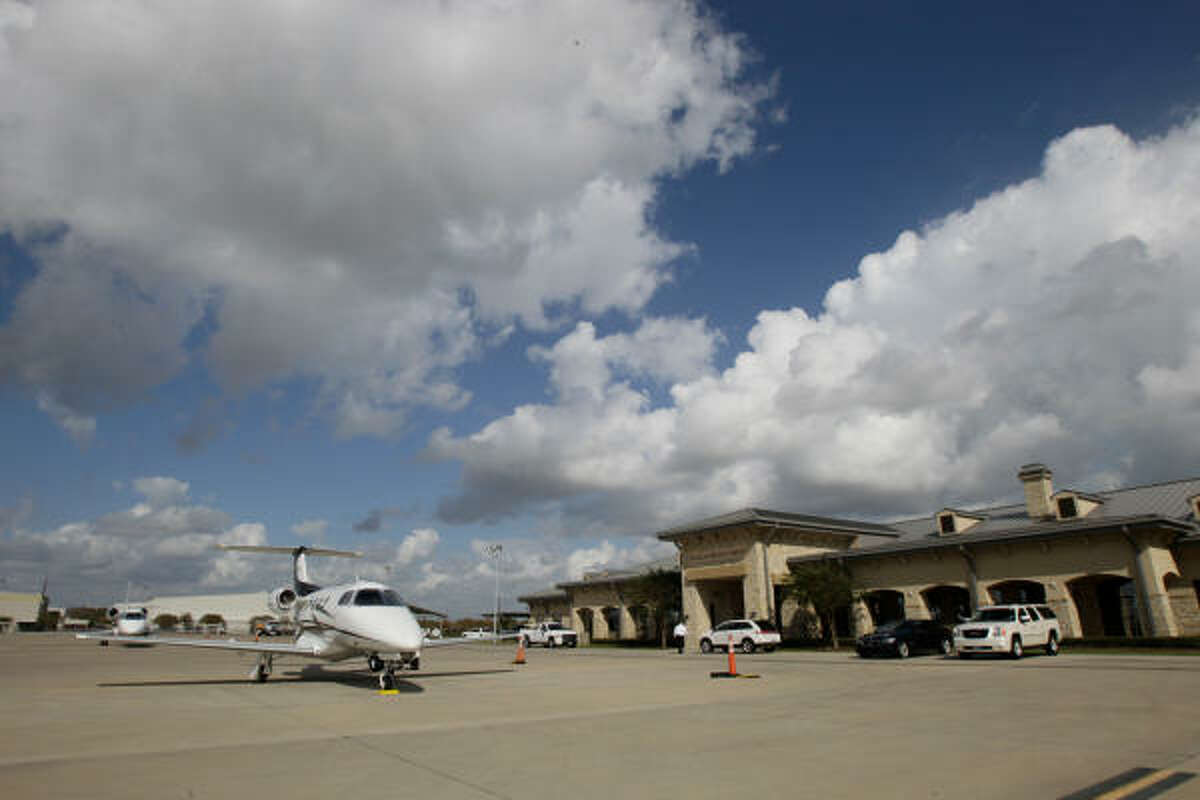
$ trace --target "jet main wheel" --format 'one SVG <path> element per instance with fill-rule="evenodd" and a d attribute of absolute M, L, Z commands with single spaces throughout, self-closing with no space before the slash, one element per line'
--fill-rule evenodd
<path fill-rule="evenodd" d="M 257 683 L 265 683 L 268 677 L 269 673 L 265 665 L 263 664 L 259 664 L 256 669 L 254 678 Z"/>

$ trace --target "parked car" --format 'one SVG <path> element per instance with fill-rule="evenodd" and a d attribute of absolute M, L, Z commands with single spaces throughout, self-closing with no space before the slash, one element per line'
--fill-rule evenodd
<path fill-rule="evenodd" d="M 467 630 L 462 633 L 462 638 L 475 639 L 482 639 L 491 637 L 492 632 L 483 628 L 476 628 L 478 629 Z"/>
<path fill-rule="evenodd" d="M 700 648 L 703 653 L 710 653 L 715 648 L 727 649 L 731 640 L 744 653 L 752 653 L 759 647 L 768 652 L 773 651 L 781 642 L 780 634 L 770 622 L 745 619 L 736 619 L 723 622 L 701 635 Z"/>
<path fill-rule="evenodd" d="M 900 620 L 883 624 L 872 633 L 864 635 L 857 640 L 856 647 L 859 656 L 864 657 L 883 655 L 905 658 L 917 652 L 940 652 L 943 656 L 953 653 L 953 635 L 950 629 L 933 620 Z"/>
<path fill-rule="evenodd" d="M 954 643 L 960 657 L 966 658 L 974 654 L 998 653 L 1006 654 L 1015 659 L 1021 658 L 1027 647 L 1042 646 L 1047 655 L 1053 656 L 1058 653 L 1061 639 L 1061 628 L 1054 612 L 1045 605 L 999 605 L 980 608 L 971 620 L 960 624 L 954 628 Z"/>

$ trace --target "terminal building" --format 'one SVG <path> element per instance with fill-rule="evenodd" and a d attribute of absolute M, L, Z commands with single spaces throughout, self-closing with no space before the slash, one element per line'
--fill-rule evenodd
<path fill-rule="evenodd" d="M 1054 487 L 1051 469 L 1032 463 L 1017 471 L 1024 502 L 985 508 L 942 508 L 922 517 L 883 524 L 750 508 L 681 525 L 656 534 L 676 545 L 689 647 L 696 647 L 700 633 L 725 619 L 746 617 L 774 621 L 787 639 L 817 636 L 812 616 L 796 606 L 783 588 L 793 568 L 815 561 L 834 561 L 848 571 L 857 599 L 837 616 L 838 635 L 859 635 L 895 619 L 936 619 L 950 624 L 984 604 L 1019 602 L 1046 604 L 1056 611 L 1066 637 L 1138 636 L 1157 637 L 1200 636 L 1200 478 L 1096 492 Z M 625 602 L 621 587 L 653 565 L 638 570 L 584 575 L 583 580 L 558 584 L 555 590 L 521 597 L 536 619 L 558 619 L 581 633 L 581 640 L 654 638 L 638 626 L 639 611 Z"/>

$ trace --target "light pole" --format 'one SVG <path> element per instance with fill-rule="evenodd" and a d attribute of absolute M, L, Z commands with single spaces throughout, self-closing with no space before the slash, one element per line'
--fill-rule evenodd
<path fill-rule="evenodd" d="M 493 621 L 493 646 L 498 640 L 498 630 L 500 607 L 500 568 L 502 549 L 502 545 L 498 544 L 487 545 L 486 551 L 488 555 L 495 558 L 495 607 Z"/>

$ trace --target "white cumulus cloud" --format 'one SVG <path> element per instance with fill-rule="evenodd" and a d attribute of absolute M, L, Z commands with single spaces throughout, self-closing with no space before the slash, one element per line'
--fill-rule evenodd
<path fill-rule="evenodd" d="M 926 511 L 939 503 L 979 500 L 1015 492 L 1017 465 L 1039 459 L 1080 487 L 1191 474 L 1200 452 L 1193 428 L 1200 420 L 1200 310 L 1200 119 L 1140 142 L 1109 126 L 1078 129 L 1049 144 L 1040 176 L 1004 189 L 917 231 L 903 231 L 889 250 L 864 256 L 854 277 L 832 286 L 816 316 L 798 308 L 762 311 L 744 348 L 726 370 L 674 375 L 670 405 L 653 405 L 608 364 L 625 346 L 583 326 L 534 356 L 548 364 L 558 393 L 551 403 L 524 406 L 466 436 L 439 429 L 430 439 L 431 454 L 464 463 L 462 492 L 442 505 L 443 516 L 462 521 L 546 509 L 643 530 L 745 505 L 768 504 L 801 511 L 863 515 Z M 604 560 L 605 551 L 575 558 Z"/>
<path fill-rule="evenodd" d="M 691 3 L 604 2 L 307 4 L 281 0 L 163 4 L 118 0 L 101 5 L 50 0 L 31 7 L 6 3 L 0 13 L 0 227 L 33 254 L 38 266 L 0 332 L 0 379 L 36 389 L 41 407 L 78 441 L 93 437 L 97 415 L 134 401 L 180 372 L 197 353 L 224 387 L 241 391 L 291 377 L 311 378 L 318 388 L 314 401 L 342 436 L 391 434 L 415 404 L 457 410 L 471 399 L 453 372 L 516 322 L 535 328 L 572 322 L 572 314 L 641 310 L 688 244 L 665 240 L 647 221 L 661 179 L 708 160 L 723 170 L 752 149 L 771 89 L 747 82 L 745 43 Z"/>

